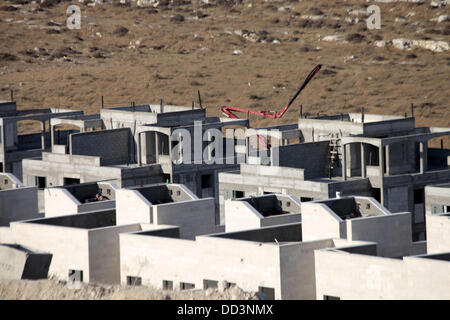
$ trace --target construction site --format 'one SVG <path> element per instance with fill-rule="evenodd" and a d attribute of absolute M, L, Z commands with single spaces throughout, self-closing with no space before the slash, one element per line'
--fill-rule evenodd
<path fill-rule="evenodd" d="M 424 107 L 405 97 L 400 112 L 379 112 L 368 103 L 350 108 L 340 105 L 330 109 L 318 109 L 315 90 L 333 69 L 324 58 L 304 60 L 300 78 L 280 90 L 289 89 L 274 103 L 240 104 L 238 99 L 225 98 L 218 104 L 212 101 L 211 92 L 202 87 L 188 88 L 193 99 L 190 103 L 172 103 L 172 97 L 120 104 L 120 99 L 99 94 L 96 112 L 88 112 L 86 107 L 38 107 L 24 98 L 23 90 L 2 89 L 5 100 L 0 102 L 0 299 L 61 299 L 59 295 L 35 296 L 27 294 L 26 286 L 58 284 L 58 291 L 77 292 L 72 299 L 158 299 L 158 293 L 176 299 L 358 300 L 450 300 L 450 130 L 448 97 L 449 81 L 444 79 L 438 102 L 444 110 L 438 122 L 424 117 Z M 175 5 L 175 0 L 168 5 L 152 4 L 154 10 L 181 12 L 188 4 Z M 293 13 L 299 2 L 280 1 L 274 11 Z M 248 1 L 226 7 L 228 12 L 249 10 Z M 222 5 L 201 1 L 204 11 L 222 10 Z M 91 1 L 93 11 L 110 5 Z M 54 10 L 65 5 L 58 2 L 42 10 Z M 346 77 L 339 70 L 332 77 Z M 397 87 L 399 99 L 406 94 Z M 106 288 L 99 294 L 95 286 Z"/>

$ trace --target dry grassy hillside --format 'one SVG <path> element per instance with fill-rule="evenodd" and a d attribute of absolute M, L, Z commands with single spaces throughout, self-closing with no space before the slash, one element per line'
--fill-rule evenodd
<path fill-rule="evenodd" d="M 312 114 L 359 111 L 363 105 L 367 112 L 402 115 L 410 110 L 410 104 L 414 103 L 418 125 L 450 126 L 449 83 L 450 59 L 449 51 L 435 52 L 425 49 L 400 50 L 389 44 L 378 48 L 375 42 L 403 38 L 414 40 L 436 40 L 449 42 L 450 22 L 441 16 L 449 15 L 450 4 L 434 9 L 428 0 L 423 3 L 398 2 L 385 3 L 352 0 L 254 1 L 210 0 L 208 5 L 200 1 L 160 1 L 159 5 L 141 8 L 129 0 L 123 5 L 117 0 L 94 6 L 74 0 L 37 0 L 2 0 L 0 7 L 0 99 L 9 99 L 10 89 L 14 89 L 16 99 L 20 108 L 59 107 L 82 109 L 89 113 L 99 112 L 101 95 L 105 96 L 106 106 L 126 105 L 133 101 L 137 103 L 158 103 L 161 97 L 166 103 L 191 105 L 199 88 L 209 115 L 220 115 L 219 107 L 225 105 L 278 110 L 288 101 L 309 71 L 319 62 L 325 66 L 299 97 L 294 107 L 280 120 L 265 120 L 251 117 L 252 126 L 295 122 L 298 114 L 298 104 L 303 103 L 304 111 Z M 81 30 L 69 30 L 66 26 L 66 8 L 71 4 L 79 5 L 82 13 Z M 366 26 L 366 6 L 377 3 L 381 10 L 381 30 L 369 30 Z M 337 40 L 324 41 L 337 34 Z"/>

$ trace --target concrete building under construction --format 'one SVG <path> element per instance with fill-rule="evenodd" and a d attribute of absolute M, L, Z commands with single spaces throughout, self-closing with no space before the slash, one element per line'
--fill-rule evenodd
<path fill-rule="evenodd" d="M 247 291 L 259 291 L 270 299 L 450 299 L 450 152 L 439 139 L 450 134 L 450 128 L 416 127 L 413 115 L 403 117 L 357 113 L 299 118 L 297 123 L 273 127 L 248 129 L 248 120 L 206 117 L 206 109 L 158 104 L 102 108 L 99 114 L 87 115 L 77 111 L 44 109 L 43 115 L 26 116 L 15 108 L 15 103 L 0 104 L 2 171 L 10 172 L 0 174 L 0 277 L 11 279 L 41 278 L 49 275 L 61 280 L 150 286 L 165 290 L 194 290 L 236 285 Z M 24 119 L 45 122 L 42 132 L 29 137 L 17 134 L 17 122 Z M 208 129 L 220 131 L 233 129 L 218 139 Z M 211 144 L 220 140 L 214 149 Z"/>

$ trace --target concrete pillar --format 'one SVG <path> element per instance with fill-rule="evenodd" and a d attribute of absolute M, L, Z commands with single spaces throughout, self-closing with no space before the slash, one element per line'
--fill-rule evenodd
<path fill-rule="evenodd" d="M 250 138 L 248 137 L 245 138 L 246 144 L 246 156 L 245 163 L 248 163 L 249 155 L 250 142 Z"/>
<path fill-rule="evenodd" d="M 1 158 L 0 159 L 3 163 L 2 169 L 0 172 L 6 172 L 6 144 L 5 129 L 3 124 L 1 127 L 0 125 L 0 140 L 2 151 L 0 154 Z"/>
<path fill-rule="evenodd" d="M 365 154 L 365 147 L 364 143 L 361 143 L 361 177 L 364 178 L 366 177 L 366 171 Z"/>
<path fill-rule="evenodd" d="M 383 178 L 384 176 L 384 166 L 385 162 L 384 151 L 384 146 L 380 145 L 379 150 L 379 162 L 380 174 L 380 178 Z"/>
<path fill-rule="evenodd" d="M 138 165 L 139 166 L 141 166 L 142 162 L 142 158 L 141 145 L 141 133 L 140 131 L 137 135 L 138 151 L 137 157 Z"/>
<path fill-rule="evenodd" d="M 43 122 L 41 122 L 41 149 L 44 150 L 45 148 L 45 121 Z"/>
<path fill-rule="evenodd" d="M 390 162 L 389 158 L 390 159 L 389 155 L 390 151 L 390 146 L 388 145 L 385 146 L 385 152 L 386 150 L 385 155 L 386 171 L 386 175 L 389 176 L 390 174 Z"/>
<path fill-rule="evenodd" d="M 428 169 L 427 160 L 427 156 L 428 150 L 427 145 L 427 141 L 422 141 L 424 142 L 420 142 L 420 173 L 424 173 Z"/>
<path fill-rule="evenodd" d="M 54 139 L 55 137 L 55 127 L 54 125 L 50 125 L 51 142 L 51 146 L 53 146 L 55 143 Z"/>
<path fill-rule="evenodd" d="M 159 161 L 159 136 L 158 132 L 155 132 L 155 161 L 157 164 Z"/>
<path fill-rule="evenodd" d="M 346 150 L 347 145 L 342 145 L 342 177 L 344 181 L 347 180 L 347 157 Z"/>

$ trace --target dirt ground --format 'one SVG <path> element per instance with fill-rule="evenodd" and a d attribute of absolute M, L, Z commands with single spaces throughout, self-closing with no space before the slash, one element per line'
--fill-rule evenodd
<path fill-rule="evenodd" d="M 46 280 L 0 280 L 0 300 L 258 300 L 263 297 L 256 294 L 245 292 L 237 287 L 233 287 L 223 290 L 214 289 L 200 290 L 172 291 L 163 291 L 148 287 L 136 286 L 100 285 L 82 283 L 80 289 L 72 289 L 68 287 L 64 281 L 60 281 L 48 279 Z"/>
<path fill-rule="evenodd" d="M 449 14 L 450 5 L 433 9 L 428 0 L 422 3 L 397 2 L 385 3 L 350 0 L 280 1 L 212 1 L 160 1 L 158 6 L 139 8 L 134 1 L 122 6 L 118 0 L 99 5 L 90 6 L 77 0 L 38 0 L 36 4 L 26 0 L 3 0 L 0 6 L 0 39 L 3 45 L 0 51 L 0 99 L 8 100 L 11 88 L 20 108 L 63 107 L 83 110 L 87 113 L 98 113 L 102 94 L 107 106 L 128 105 L 132 100 L 138 104 L 158 103 L 161 97 L 165 103 L 191 105 L 200 90 L 209 115 L 220 115 L 220 106 L 229 105 L 254 109 L 280 110 L 289 100 L 308 73 L 317 64 L 323 64 L 323 68 L 299 97 L 290 111 L 282 119 L 270 120 L 251 116 L 251 126 L 272 125 L 295 122 L 302 102 L 304 114 L 358 112 L 363 105 L 369 113 L 404 115 L 414 103 L 417 125 L 450 126 L 449 83 L 450 60 L 449 51 L 439 52 L 423 49 L 401 50 L 389 45 L 378 48 L 374 42 L 399 38 L 449 41 L 450 21 L 436 22 L 438 17 Z M 80 31 L 66 28 L 66 8 L 72 4 L 79 5 L 82 14 Z M 375 3 L 381 10 L 381 29 L 366 29 L 366 6 Z M 340 41 L 323 41 L 329 35 L 340 35 Z"/>
<path fill-rule="evenodd" d="M 419 3 L 396 1 L 385 3 L 358 0 L 248 1 L 213 0 L 207 1 L 160 0 L 156 7 L 138 7 L 135 1 L 121 4 L 116 0 L 92 6 L 93 0 L 36 0 L 1 0 L 0 6 L 0 100 L 9 100 L 11 88 L 20 109 L 41 108 L 46 107 L 80 109 L 89 114 L 99 112 L 102 95 L 106 107 L 135 104 L 158 103 L 189 105 L 197 99 L 197 90 L 201 91 L 203 103 L 209 116 L 220 116 L 220 106 L 226 105 L 280 111 L 316 64 L 322 64 L 323 68 L 296 100 L 295 104 L 282 119 L 272 120 L 250 117 L 252 127 L 297 122 L 300 102 L 304 112 L 312 115 L 351 112 L 359 112 L 362 105 L 368 113 L 410 115 L 410 105 L 414 103 L 417 126 L 450 127 L 450 58 L 449 51 L 435 52 L 425 49 L 400 50 L 390 44 L 377 46 L 379 42 L 400 38 L 449 42 L 450 21 L 442 17 L 450 13 L 449 5 L 438 8 L 431 7 L 429 0 Z M 36 281 L 0 281 L 0 299 L 134 299 L 223 298 L 254 298 L 255 295 L 236 292 L 163 293 L 145 288 L 125 288 L 83 285 L 84 290 L 69 290 L 64 283 L 52 280 Z M 381 11 L 381 29 L 368 29 L 365 20 L 367 7 L 371 4 L 377 4 Z M 81 30 L 71 30 L 66 27 L 67 7 L 74 4 L 81 8 Z M 33 131 L 33 123 L 21 123 L 22 132 Z M 445 140 L 445 147 L 450 148 L 450 140 Z M 435 146 L 441 141 L 432 141 Z"/>

